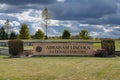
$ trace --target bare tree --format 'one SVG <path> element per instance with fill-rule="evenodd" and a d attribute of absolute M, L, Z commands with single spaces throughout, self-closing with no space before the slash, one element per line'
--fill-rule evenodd
<path fill-rule="evenodd" d="M 49 12 L 47 8 L 44 8 L 43 12 L 42 10 L 42 23 L 46 28 L 46 34 L 45 38 L 47 41 L 47 29 L 50 22 L 50 16 Z"/>
<path fill-rule="evenodd" d="M 10 37 L 11 28 L 10 25 L 8 18 L 5 23 L 5 26 L 4 27 L 6 32 L 8 36 L 8 40 Z"/>

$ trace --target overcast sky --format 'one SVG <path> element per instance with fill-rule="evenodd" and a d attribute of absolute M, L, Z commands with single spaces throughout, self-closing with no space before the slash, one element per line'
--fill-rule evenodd
<path fill-rule="evenodd" d="M 47 7 L 51 16 L 50 26 L 48 28 L 48 35 L 51 36 L 60 36 L 62 33 L 64 29 L 68 29 L 71 33 L 73 35 L 79 34 L 79 31 L 85 29 L 89 32 L 90 36 L 95 37 L 101 37 L 116 38 L 120 38 L 120 0 L 0 0 L 0 27 L 2 27 L 7 19 L 9 19 L 11 27 L 18 33 L 20 26 L 21 23 L 26 23 L 28 26 L 31 34 L 34 34 L 36 30 L 40 29 L 44 31 L 45 33 L 45 28 L 41 23 L 41 13 L 44 8 Z"/>

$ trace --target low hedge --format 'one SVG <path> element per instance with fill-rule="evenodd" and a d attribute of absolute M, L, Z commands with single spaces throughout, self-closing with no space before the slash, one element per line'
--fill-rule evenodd
<path fill-rule="evenodd" d="M 107 51 L 104 49 L 99 49 L 95 51 L 94 56 L 97 57 L 107 57 L 108 55 Z"/>
<path fill-rule="evenodd" d="M 23 54 L 24 46 L 23 45 L 23 41 L 19 40 L 10 40 L 8 43 L 9 50 L 9 54 L 13 56 L 15 56 Z"/>
<path fill-rule="evenodd" d="M 101 42 L 101 48 L 107 51 L 108 55 L 114 55 L 115 53 L 115 40 L 113 39 L 103 39 Z"/>

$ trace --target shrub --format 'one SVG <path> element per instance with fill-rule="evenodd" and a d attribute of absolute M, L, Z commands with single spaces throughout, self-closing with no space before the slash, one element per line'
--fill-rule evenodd
<path fill-rule="evenodd" d="M 106 50 L 109 56 L 110 55 L 114 55 L 115 53 L 115 40 L 113 39 L 103 39 L 101 42 L 101 48 Z"/>
<path fill-rule="evenodd" d="M 97 57 L 107 57 L 108 55 L 107 51 L 104 49 L 99 49 L 96 51 L 95 52 L 94 56 Z"/>
<path fill-rule="evenodd" d="M 8 42 L 9 46 L 9 54 L 13 56 L 16 56 L 22 54 L 24 49 L 23 46 L 23 41 L 19 40 L 11 40 Z"/>
<path fill-rule="evenodd" d="M 62 34 L 62 39 L 70 39 L 71 35 L 69 31 L 68 30 L 64 30 Z"/>

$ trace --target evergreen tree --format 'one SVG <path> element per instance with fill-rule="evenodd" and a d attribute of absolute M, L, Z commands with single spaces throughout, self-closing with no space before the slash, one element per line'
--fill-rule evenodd
<path fill-rule="evenodd" d="M 68 30 L 64 30 L 62 34 L 62 39 L 70 39 L 71 35 L 69 31 Z"/>
<path fill-rule="evenodd" d="M 15 32 L 13 30 L 10 35 L 10 39 L 17 39 L 17 36 Z"/>
<path fill-rule="evenodd" d="M 6 33 L 4 28 L 2 26 L 0 29 L 0 40 L 7 40 L 8 37 L 6 36 L 8 36 L 7 33 Z"/>
<path fill-rule="evenodd" d="M 80 39 L 88 39 L 89 38 L 88 31 L 86 30 L 81 30 L 81 32 L 79 32 Z"/>
<path fill-rule="evenodd" d="M 18 38 L 21 39 L 31 39 L 31 36 L 29 32 L 28 26 L 25 24 L 21 24 L 21 29 L 20 29 Z"/>
<path fill-rule="evenodd" d="M 35 36 L 34 34 L 35 39 L 43 39 L 44 37 L 44 32 L 42 32 L 39 28 L 38 30 L 35 34 Z"/>

